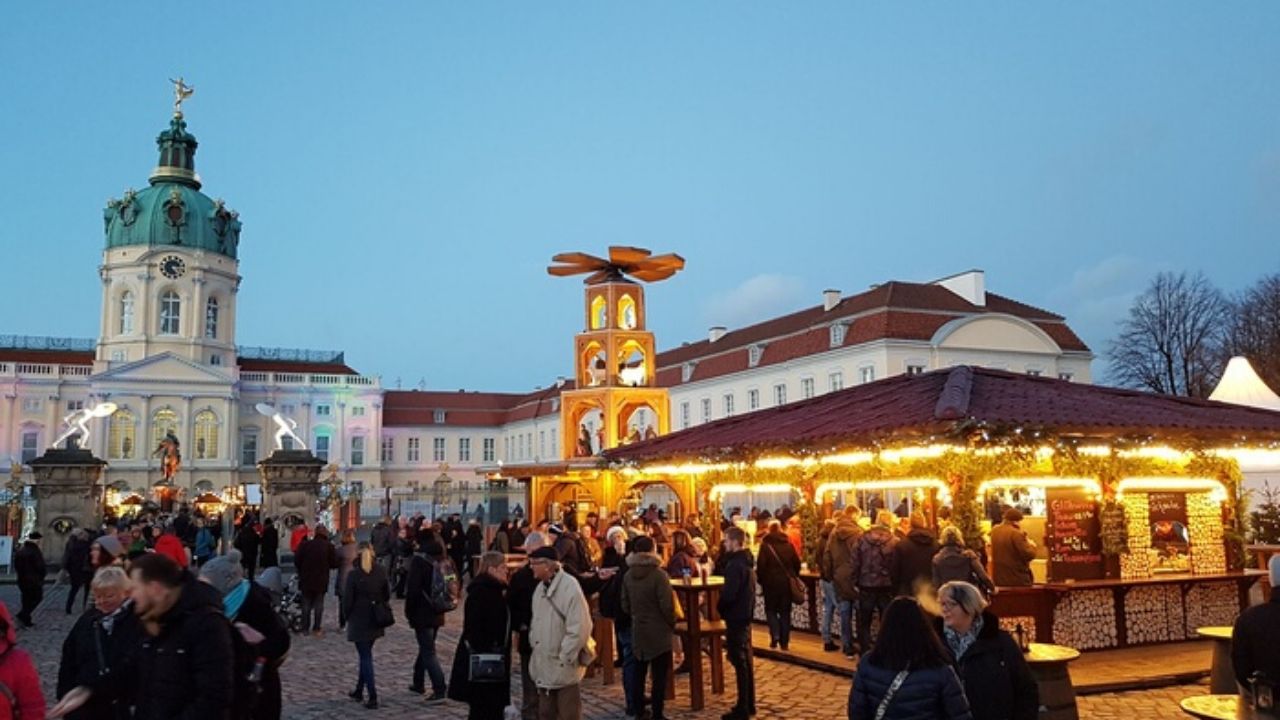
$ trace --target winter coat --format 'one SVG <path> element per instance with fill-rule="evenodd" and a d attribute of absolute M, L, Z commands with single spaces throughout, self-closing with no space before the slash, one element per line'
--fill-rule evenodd
<path fill-rule="evenodd" d="M 1249 687 L 1250 676 L 1258 670 L 1267 675 L 1273 683 L 1280 682 L 1280 586 L 1272 588 L 1269 602 L 1249 608 L 1239 615 L 1234 625 L 1231 646 L 1232 663 L 1237 681 L 1245 687 Z"/>
<path fill-rule="evenodd" d="M 858 599 L 858 586 L 853 568 L 853 557 L 864 532 L 856 522 L 848 518 L 841 518 L 836 524 L 824 549 L 825 562 L 831 569 L 831 578 L 840 599 L 848 601 Z"/>
<path fill-rule="evenodd" d="M 480 574 L 473 579 L 467 587 L 465 604 L 463 610 L 463 628 L 454 657 L 448 684 L 448 698 L 463 702 L 473 702 L 482 697 L 486 704 L 504 707 L 510 702 L 510 683 L 485 683 L 472 686 L 468 680 L 471 653 L 500 653 L 504 655 L 510 672 L 510 643 L 508 602 L 506 597 L 507 585 L 488 574 Z"/>
<path fill-rule="evenodd" d="M 529 642 L 529 632 L 532 622 L 532 606 L 534 592 L 538 584 L 530 566 L 526 564 L 510 575 L 508 583 L 508 604 L 511 615 L 512 630 L 519 633 L 519 652 L 523 655 L 528 655 L 533 651 Z"/>
<path fill-rule="evenodd" d="M 991 547 L 994 575 L 994 581 L 997 586 L 1031 586 L 1034 580 L 1030 565 L 1031 560 L 1035 558 L 1035 550 L 1027 540 L 1026 532 L 1012 523 L 1004 522 L 991 529 Z"/>
<path fill-rule="evenodd" d="M 307 538 L 309 531 L 304 524 L 299 524 L 290 532 L 290 551 L 295 553 L 299 547 Z"/>
<path fill-rule="evenodd" d="M 440 628 L 444 623 L 444 615 L 435 611 L 430 602 L 430 596 L 435 575 L 438 571 L 433 563 L 423 554 L 416 554 L 409 560 L 405 590 L 404 613 L 411 628 Z"/>
<path fill-rule="evenodd" d="M 137 652 L 135 720 L 228 720 L 231 716 L 234 688 L 233 669 L 234 665 L 233 628 L 223 614 L 222 599 L 216 590 L 184 571 L 185 577 L 177 603 L 159 620 L 160 632 L 154 637 L 144 634 Z"/>
<path fill-rule="evenodd" d="M 318 533 L 315 537 L 302 543 L 295 554 L 294 561 L 299 581 L 299 590 L 305 595 L 319 595 L 324 593 L 327 589 L 330 570 L 338 567 L 337 555 L 326 535 Z"/>
<path fill-rule="evenodd" d="M 824 581 L 832 582 L 832 571 L 830 559 L 826 552 L 827 545 L 834 530 L 834 524 L 825 524 L 820 531 L 815 550 L 815 556 L 820 577 Z"/>
<path fill-rule="evenodd" d="M 379 563 L 374 563 L 372 571 L 367 574 L 357 563 L 348 576 L 343 594 L 342 601 L 347 621 L 347 639 L 352 642 L 370 642 L 384 636 L 384 629 L 376 626 L 373 620 L 373 611 L 372 606 L 375 601 L 390 602 L 390 587 L 385 569 Z"/>
<path fill-rule="evenodd" d="M 255 529 L 246 521 L 234 538 L 233 546 L 242 552 L 242 563 L 246 568 L 256 565 L 260 542 L 260 538 Z"/>
<path fill-rule="evenodd" d="M 511 550 L 510 541 L 510 536 L 508 532 L 499 531 L 495 535 L 490 549 L 504 554 L 510 554 Z"/>
<path fill-rule="evenodd" d="M 353 542 L 340 545 L 334 549 L 338 560 L 338 571 L 335 581 L 335 594 L 341 597 L 348 576 L 355 562 L 358 552 L 358 546 Z"/>
<path fill-rule="evenodd" d="M 725 553 L 721 559 L 724 584 L 717 602 L 717 610 L 727 625 L 741 627 L 749 624 L 754 614 L 755 583 L 754 561 L 750 550 L 742 549 L 737 551 Z"/>
<path fill-rule="evenodd" d="M 9 688 L 14 697 L 19 712 L 23 720 L 45 720 L 45 701 L 42 693 L 39 676 L 31 658 L 25 650 L 16 646 L 16 626 L 5 605 L 0 602 L 0 619 L 3 619 L 6 630 L 0 640 L 0 682 Z M 0 710 L 4 713 L 1 717 L 10 718 L 14 715 L 13 708 L 6 699 L 0 697 Z"/>
<path fill-rule="evenodd" d="M 372 529 L 370 539 L 371 544 L 377 557 L 383 557 L 391 555 L 394 548 L 395 534 L 391 528 L 387 523 L 379 521 Z"/>
<path fill-rule="evenodd" d="M 82 539 L 74 533 L 67 541 L 62 560 L 62 568 L 66 570 L 73 584 L 82 584 L 91 580 L 93 572 L 90 566 L 90 552 L 91 541 Z"/>
<path fill-rule="evenodd" d="M 556 689 L 579 684 L 586 668 L 578 663 L 579 653 L 588 644 L 593 627 L 589 607 L 580 586 L 574 577 L 562 568 L 549 583 L 539 582 L 533 593 L 530 641 L 532 652 L 529 664 L 530 675 L 538 687 L 544 689 Z"/>
<path fill-rule="evenodd" d="M 912 670 L 891 699 L 883 720 L 974 720 L 956 673 L 948 664 L 944 666 Z M 893 670 L 877 667 L 864 659 L 858 666 L 848 700 L 848 720 L 874 720 L 878 707 L 898 673 Z"/>
<path fill-rule="evenodd" d="M 1038 685 L 1018 645 L 1008 632 L 1000 629 L 998 617 L 988 611 L 983 611 L 983 625 L 974 641 L 959 660 L 952 662 L 969 703 L 974 720 L 1036 720 L 1039 710 Z M 944 637 L 942 619 L 937 619 L 934 626 L 940 637 Z"/>
<path fill-rule="evenodd" d="M 678 580 L 682 578 L 683 571 L 687 569 L 691 577 L 698 576 L 697 560 L 692 546 L 687 546 L 684 550 L 673 552 L 669 561 L 666 567 L 666 572 L 669 578 L 673 578 Z"/>
<path fill-rule="evenodd" d="M 260 544 L 260 567 L 264 568 L 278 566 L 279 533 L 276 527 L 272 524 L 264 527 Z"/>
<path fill-rule="evenodd" d="M 466 552 L 468 557 L 473 557 L 481 554 L 484 549 L 484 533 L 479 525 L 470 525 L 466 532 Z"/>
<path fill-rule="evenodd" d="M 668 576 L 661 568 L 661 559 L 654 553 L 631 553 L 627 558 L 629 569 L 622 584 L 621 609 L 631 618 L 632 638 L 632 652 L 638 660 L 649 661 L 672 651 L 672 639 L 676 620 L 674 596 Z"/>
<path fill-rule="evenodd" d="M 200 559 L 209 559 L 214 553 L 215 539 L 212 532 L 206 527 L 202 527 L 196 532 L 195 547 L 195 556 Z"/>
<path fill-rule="evenodd" d="M 560 557 L 560 563 L 568 572 L 576 577 L 581 576 L 591 569 L 590 559 L 579 535 L 575 532 L 567 530 L 557 537 L 553 545 Z"/>
<path fill-rule="evenodd" d="M 249 590 L 236 616 L 228 619 L 235 623 L 244 623 L 263 635 L 263 641 L 250 647 L 242 638 L 238 638 L 237 666 L 234 678 L 236 685 L 234 718 L 271 716 L 278 720 L 282 699 L 282 689 L 279 670 L 291 646 L 291 637 L 288 629 L 273 607 L 270 592 L 256 583 L 250 581 Z M 258 657 L 263 658 L 265 662 L 259 686 L 255 688 L 247 679 Z"/>
<path fill-rule="evenodd" d="M 23 542 L 21 546 L 15 551 L 13 561 L 14 570 L 17 576 L 17 583 L 20 588 L 37 588 L 43 586 L 47 572 L 45 560 L 38 544 L 29 540 Z"/>
<path fill-rule="evenodd" d="M 764 536 L 757 557 L 756 574 L 761 587 L 766 610 L 789 612 L 792 605 L 790 578 L 798 576 L 800 569 L 800 560 L 786 533 L 770 533 Z"/>
<path fill-rule="evenodd" d="M 894 550 L 897 540 L 888 528 L 881 526 L 872 526 L 862 537 L 852 557 L 852 576 L 860 590 L 893 590 L 897 584 L 894 574 Z"/>
<path fill-rule="evenodd" d="M 798 558 L 804 555 L 804 545 L 803 534 L 800 528 L 796 527 L 788 527 L 785 534 L 796 553 Z"/>
<path fill-rule="evenodd" d="M 120 672 L 131 665 L 136 648 L 141 638 L 142 628 L 131 605 L 127 603 L 112 617 L 110 633 L 106 632 L 102 623 L 103 613 L 92 607 L 80 616 L 63 642 L 56 689 L 57 698 L 61 698 L 77 686 L 95 687 L 105 677 L 111 678 L 110 682 L 128 683 L 128 678 L 121 678 Z M 84 706 L 67 716 L 69 720 L 126 720 L 130 716 L 128 707 L 132 699 L 95 691 Z M 103 663 L 99 660 L 99 646 Z"/>
<path fill-rule="evenodd" d="M 994 590 L 995 586 L 976 553 L 966 548 L 953 544 L 948 544 L 941 547 L 933 559 L 932 578 L 935 589 L 949 581 L 963 581 L 973 584 L 989 596 Z"/>
<path fill-rule="evenodd" d="M 894 575 L 897 579 L 898 594 L 912 596 L 918 586 L 932 582 L 933 559 L 939 548 L 937 540 L 932 531 L 925 528 L 912 528 L 904 539 L 897 542 L 894 549 Z"/>

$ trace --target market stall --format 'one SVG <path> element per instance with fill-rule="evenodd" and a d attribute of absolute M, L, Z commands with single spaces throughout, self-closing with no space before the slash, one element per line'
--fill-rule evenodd
<path fill-rule="evenodd" d="M 971 367 L 958 367 L 917 376 L 901 376 L 772 409 L 726 419 L 605 453 L 615 467 L 636 476 L 684 476 L 696 483 L 702 506 L 719 515 L 712 488 L 790 485 L 807 501 L 797 509 L 804 528 L 808 561 L 824 514 L 878 490 L 882 508 L 923 512 L 933 526 L 948 522 L 960 528 L 971 548 L 985 553 L 988 534 L 1007 506 L 1023 510 L 1022 528 L 1037 547 L 1032 586 L 1000 589 L 995 601 L 995 611 L 1039 641 L 1087 649 L 1189 639 L 1199 626 L 1229 624 L 1242 607 L 1255 576 L 1243 573 L 1239 455 L 1280 454 L 1280 412 L 1094 386 Z M 797 627 L 810 626 L 811 611 L 796 607 Z"/>

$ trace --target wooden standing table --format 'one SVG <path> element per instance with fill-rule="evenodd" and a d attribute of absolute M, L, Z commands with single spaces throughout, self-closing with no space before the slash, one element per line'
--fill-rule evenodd
<path fill-rule="evenodd" d="M 1039 643 L 1031 643 L 1025 657 L 1038 684 L 1041 708 L 1039 716 L 1040 720 L 1079 720 L 1075 693 L 1068 669 L 1068 663 L 1080 657 L 1080 652 L 1074 648 L 1058 645 Z"/>
<path fill-rule="evenodd" d="M 1248 703 L 1243 701 L 1240 696 L 1232 694 L 1211 694 L 1185 698 L 1181 701 L 1180 706 L 1184 713 L 1205 720 L 1260 720 L 1266 716 L 1260 716 L 1253 712 Z"/>
<path fill-rule="evenodd" d="M 723 636 L 725 625 L 720 619 L 716 607 L 719 595 L 724 585 L 723 577 L 713 576 L 704 580 L 700 578 L 672 579 L 671 586 L 683 609 L 685 617 L 683 621 L 677 622 L 676 633 L 682 637 L 686 655 L 689 659 L 689 668 L 691 709 L 695 711 L 703 709 L 705 702 L 701 656 L 702 638 L 708 638 L 711 649 L 710 661 L 712 692 L 718 695 L 724 692 Z M 703 619 L 700 612 L 701 602 L 705 598 L 709 618 Z"/>
<path fill-rule="evenodd" d="M 1238 690 L 1233 671 L 1231 656 L 1231 643 L 1233 627 L 1227 626 L 1207 626 L 1197 628 L 1196 632 L 1199 637 L 1209 639 L 1213 642 L 1212 658 L 1210 672 L 1210 693 L 1215 694 L 1228 695 L 1235 694 Z"/>

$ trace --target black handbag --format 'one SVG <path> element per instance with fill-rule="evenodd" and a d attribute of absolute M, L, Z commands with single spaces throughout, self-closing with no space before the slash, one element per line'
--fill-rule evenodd
<path fill-rule="evenodd" d="M 373 624 L 376 628 L 383 629 L 392 626 L 395 622 L 394 615 L 391 606 L 387 602 L 380 600 L 373 600 L 371 604 L 371 612 Z"/>
<path fill-rule="evenodd" d="M 464 639 L 463 643 L 469 655 L 468 672 L 468 681 L 472 683 L 499 683 L 508 682 L 508 667 L 507 656 L 510 640 L 510 613 L 508 610 L 506 629 L 503 636 L 504 640 L 501 652 L 491 653 L 477 653 L 473 651 L 469 643 Z"/>

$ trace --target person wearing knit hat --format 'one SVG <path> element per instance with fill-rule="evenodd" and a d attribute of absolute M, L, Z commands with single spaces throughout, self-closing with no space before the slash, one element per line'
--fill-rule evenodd
<path fill-rule="evenodd" d="M 1271 556 L 1268 564 L 1269 578 L 1271 589 L 1269 601 L 1249 608 L 1239 615 L 1233 627 L 1231 650 L 1232 667 L 1237 681 L 1243 688 L 1250 688 L 1255 674 L 1273 686 L 1280 681 L 1280 554 Z"/>
<path fill-rule="evenodd" d="M 105 534 L 95 539 L 90 547 L 91 563 L 95 569 L 111 565 L 124 556 L 126 549 L 115 534 Z M 97 555 L 94 557 L 95 551 Z"/>
<path fill-rule="evenodd" d="M 259 720 L 279 720 L 282 708 L 282 689 L 278 669 L 291 645 L 289 631 L 274 612 L 271 594 L 266 588 L 246 578 L 240 551 L 233 549 L 225 555 L 212 558 L 201 567 L 199 579 L 214 588 L 222 597 L 223 613 L 247 644 L 253 647 L 253 655 L 263 661 L 261 679 L 256 690 L 246 680 L 248 673 L 237 667 L 235 703 L 231 717 Z"/>

